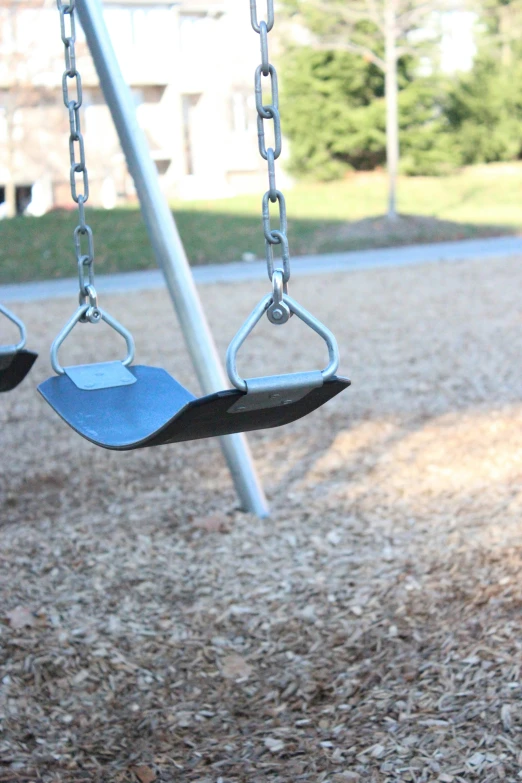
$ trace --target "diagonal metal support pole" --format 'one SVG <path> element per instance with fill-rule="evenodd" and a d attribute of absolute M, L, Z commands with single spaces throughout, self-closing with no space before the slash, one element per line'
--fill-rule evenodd
<path fill-rule="evenodd" d="M 141 209 L 158 265 L 162 269 L 203 393 L 208 394 L 229 386 L 220 362 L 173 216 L 161 190 L 156 169 L 150 156 L 145 136 L 137 121 L 135 109 L 130 89 L 123 77 L 105 24 L 100 0 L 76 0 L 76 7 L 98 75 L 102 90 L 113 119 L 140 202 Z M 269 513 L 266 499 L 257 476 L 247 441 L 243 434 L 223 436 L 220 441 L 242 508 L 265 518 Z"/>

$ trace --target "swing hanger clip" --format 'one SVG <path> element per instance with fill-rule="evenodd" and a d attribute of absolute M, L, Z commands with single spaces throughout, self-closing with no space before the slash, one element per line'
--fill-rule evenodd
<path fill-rule="evenodd" d="M 307 388 L 311 385 L 318 386 L 331 379 L 336 373 L 339 362 L 339 354 L 337 342 L 331 331 L 314 316 L 286 293 L 282 293 L 279 306 L 284 308 L 295 315 L 306 325 L 323 339 L 327 347 L 329 360 L 327 366 L 321 371 L 314 371 L 292 375 L 270 376 L 260 379 L 254 379 L 256 384 L 252 385 L 252 379 L 246 380 L 239 375 L 237 369 L 237 355 L 240 348 L 262 317 L 273 305 L 273 296 L 269 293 L 259 302 L 232 340 L 229 345 L 226 357 L 226 366 L 228 375 L 231 382 L 236 388 L 243 392 L 253 391 L 255 386 L 255 393 L 262 392 L 272 392 L 277 387 L 283 387 L 290 381 L 295 388 L 302 386 Z M 282 280 L 282 270 L 274 270 L 274 278 Z M 314 379 L 312 385 L 310 378 Z"/>
<path fill-rule="evenodd" d="M 92 311 L 91 317 L 95 317 L 94 324 L 102 320 L 115 331 L 123 337 L 125 341 L 127 350 L 127 354 L 125 358 L 121 363 L 125 367 L 129 366 L 132 362 L 134 358 L 134 341 L 131 334 L 127 329 L 108 313 L 100 308 L 92 305 L 90 301 L 81 305 L 60 332 L 52 343 L 50 357 L 52 366 L 57 375 L 63 375 L 66 371 L 59 362 L 58 355 L 60 347 L 77 323 L 84 323 L 89 320 L 89 312 Z"/>
<path fill-rule="evenodd" d="M 81 291 L 79 295 L 79 304 L 81 308 L 86 308 L 83 315 L 79 320 L 82 324 L 88 322 L 94 324 L 99 323 L 102 319 L 102 313 L 98 305 L 96 288 L 91 283 L 85 286 L 85 294 Z"/>
<path fill-rule="evenodd" d="M 284 300 L 284 295 L 287 294 L 287 286 L 284 282 L 284 274 L 283 270 L 278 268 L 273 271 L 272 278 L 272 285 L 273 289 L 272 296 L 272 301 L 267 310 L 267 317 L 270 322 L 276 325 L 280 325 L 286 323 L 290 319 L 292 312 L 288 305 Z"/>

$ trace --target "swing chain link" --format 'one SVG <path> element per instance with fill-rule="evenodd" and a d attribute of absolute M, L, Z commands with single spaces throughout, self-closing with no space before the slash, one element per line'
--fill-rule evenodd
<path fill-rule="evenodd" d="M 81 130 L 80 110 L 83 100 L 82 82 L 80 74 L 76 67 L 76 54 L 75 47 L 76 39 L 75 0 L 71 0 L 67 3 L 57 0 L 57 8 L 60 14 L 61 39 L 64 45 L 65 67 L 62 77 L 63 100 L 69 114 L 69 130 L 70 182 L 72 200 L 78 205 L 79 222 L 74 231 L 74 244 L 79 276 L 79 306 L 90 305 L 80 321 L 96 323 L 101 319 L 94 282 L 94 247 L 92 230 L 85 220 L 85 205 L 89 197 L 89 182 L 86 164 L 84 139 Z"/>
<path fill-rule="evenodd" d="M 279 295 L 280 279 L 282 279 L 285 294 L 287 292 L 290 275 L 290 261 L 287 228 L 286 201 L 283 194 L 276 185 L 275 161 L 280 157 L 282 148 L 282 139 L 279 109 L 279 97 L 277 71 L 269 61 L 268 46 L 268 34 L 274 26 L 274 0 L 266 0 L 267 12 L 266 20 L 258 21 L 257 0 L 250 0 L 250 12 L 252 29 L 260 35 L 261 55 L 261 63 L 256 69 L 254 82 L 255 88 L 255 101 L 257 114 L 258 143 L 260 155 L 267 161 L 269 189 L 262 198 L 262 215 L 268 275 L 273 284 L 274 301 Z M 267 147 L 265 135 L 265 121 L 273 120 L 274 146 Z M 272 229 L 270 222 L 270 203 L 278 205 L 279 219 L 279 229 Z M 263 104 L 263 92 L 262 77 L 269 77 L 271 93 L 270 102 Z M 281 267 L 275 267 L 273 253 L 273 245 L 281 245 Z M 289 318 L 272 321 L 276 323 L 283 323 Z M 276 271 L 282 273 L 274 280 L 274 275 Z"/>

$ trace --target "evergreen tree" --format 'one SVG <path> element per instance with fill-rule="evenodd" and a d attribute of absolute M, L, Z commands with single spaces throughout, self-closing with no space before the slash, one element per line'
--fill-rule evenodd
<path fill-rule="evenodd" d="M 309 48 L 299 48 L 287 54 L 282 70 L 284 93 L 283 99 L 285 132 L 291 140 L 291 169 L 295 174 L 325 180 L 337 178 L 350 169 L 370 169 L 385 163 L 385 137 L 383 103 L 384 81 L 382 72 L 374 65 L 351 53 L 335 51 L 315 51 Z"/>
<path fill-rule="evenodd" d="M 399 64 L 402 58 L 412 52 L 412 32 L 422 26 L 432 12 L 446 0 L 342 0 L 283 0 L 293 20 L 310 32 L 312 47 L 318 50 L 353 53 L 363 57 L 366 62 L 381 70 L 384 78 L 386 162 L 389 181 L 388 218 L 396 218 L 396 182 L 399 160 L 399 116 L 398 112 Z M 372 111 L 359 112 L 362 123 L 368 117 L 378 113 L 372 106 Z M 338 161 L 333 160 L 327 170 L 332 173 L 338 168 Z M 339 139 L 338 144 L 345 146 L 343 141 Z M 418 40 L 417 49 L 422 45 Z"/>
<path fill-rule="evenodd" d="M 500 0 L 485 0 L 481 12 L 478 40 L 478 51 L 472 70 L 466 74 L 462 74 L 449 92 L 446 108 L 446 113 L 461 164 L 514 160 L 522 158 L 522 0 L 507 2 Z"/>
<path fill-rule="evenodd" d="M 285 57 L 282 68 L 284 119 L 285 132 L 291 142 L 290 170 L 298 176 L 322 180 L 336 179 L 350 170 L 370 170 L 386 164 L 386 128 L 383 72 L 376 66 L 353 53 L 336 51 L 317 51 L 306 47 L 292 50 Z M 415 61 L 410 57 L 402 57 L 398 64 L 399 106 L 399 125 L 401 140 L 401 169 L 404 173 L 425 175 L 445 173 L 460 162 L 446 113 L 449 86 L 439 77 L 414 77 Z"/>

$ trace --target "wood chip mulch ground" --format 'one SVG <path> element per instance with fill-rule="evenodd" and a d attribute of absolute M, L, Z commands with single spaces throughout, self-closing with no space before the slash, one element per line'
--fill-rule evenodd
<path fill-rule="evenodd" d="M 291 293 L 336 331 L 342 352 L 342 369 L 354 386 L 309 417 L 286 428 L 256 433 L 249 438 L 273 510 L 264 521 L 240 511 L 218 442 L 202 441 L 122 454 L 102 451 L 72 434 L 35 393 L 35 384 L 49 375 L 48 344 L 73 309 L 74 299 L 18 305 L 41 357 L 24 385 L 0 399 L 0 678 L 0 782 L 5 783 L 258 783 L 393 783 L 462 783 L 522 780 L 522 264 L 518 259 L 381 270 L 296 279 Z M 155 292 L 102 298 L 103 305 L 136 331 L 138 362 L 164 365 L 193 390 L 197 388 L 167 296 Z M 282 329 L 265 324 L 242 349 L 240 370 L 246 375 L 281 369 L 315 368 L 325 362 L 322 345 L 294 320 Z M 202 295 L 221 352 L 266 286 L 252 283 L 203 287 Z M 64 347 L 64 363 L 80 363 L 117 355 L 124 349 L 103 327 L 80 327 Z"/>

